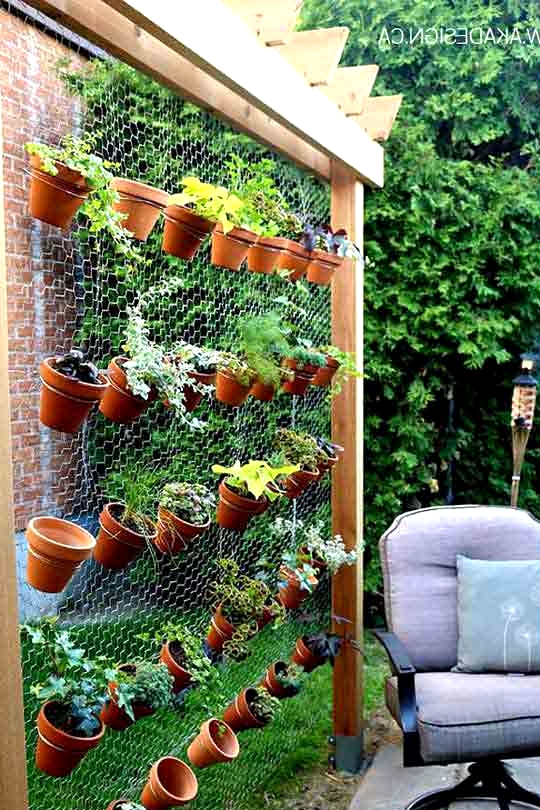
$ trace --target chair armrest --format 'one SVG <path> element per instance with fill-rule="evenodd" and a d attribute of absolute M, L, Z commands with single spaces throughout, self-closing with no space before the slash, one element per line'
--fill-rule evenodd
<path fill-rule="evenodd" d="M 376 630 L 372 630 L 372 633 L 383 646 L 390 660 L 392 670 L 394 675 L 410 674 L 414 675 L 416 671 L 413 665 L 407 650 L 404 645 L 397 636 L 388 631 Z"/>

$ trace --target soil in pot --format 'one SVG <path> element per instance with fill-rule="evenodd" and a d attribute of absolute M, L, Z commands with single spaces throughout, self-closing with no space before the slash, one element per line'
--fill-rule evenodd
<path fill-rule="evenodd" d="M 247 497 L 239 494 L 231 489 L 224 480 L 219 483 L 219 500 L 217 508 L 217 522 L 221 527 L 237 531 L 242 532 L 246 529 L 249 521 L 254 515 L 260 514 L 267 508 L 268 502 L 265 496 L 257 500 L 251 497 Z"/>
<path fill-rule="evenodd" d="M 203 398 L 203 394 L 188 384 L 184 387 L 185 409 L 186 411 L 191 412 L 197 408 Z M 214 385 L 216 380 L 216 372 L 209 372 L 205 373 L 201 372 L 190 372 L 188 376 L 200 383 L 207 386 Z"/>
<path fill-rule="evenodd" d="M 235 627 L 230 623 L 224 615 L 220 604 L 216 609 L 211 621 L 206 640 L 208 645 L 214 652 L 221 654 L 225 641 L 231 639 L 235 631 Z"/>
<path fill-rule="evenodd" d="M 275 272 L 281 250 L 281 241 L 279 238 L 259 237 L 256 243 L 249 248 L 247 256 L 247 262 L 248 270 L 252 272 L 267 274 L 271 274 Z"/>
<path fill-rule="evenodd" d="M 146 241 L 157 221 L 161 212 L 167 204 L 169 195 L 164 191 L 143 183 L 123 178 L 115 178 L 112 183 L 120 198 L 118 202 L 114 204 L 114 210 L 127 216 L 121 223 L 138 241 Z"/>
<path fill-rule="evenodd" d="M 52 516 L 34 517 L 29 521 L 26 532 L 28 547 L 27 570 L 27 581 L 34 588 L 43 592 L 58 593 L 64 589 L 75 572 L 85 560 L 91 556 L 96 544 L 95 538 L 86 530 L 74 523 Z"/>
<path fill-rule="evenodd" d="M 265 402 L 270 401 L 273 399 L 275 392 L 275 386 L 271 384 L 267 384 L 262 381 L 256 381 L 252 386 L 250 390 L 250 395 L 255 399 Z"/>
<path fill-rule="evenodd" d="M 312 381 L 312 385 L 320 387 L 327 387 L 331 384 L 332 380 L 338 369 L 340 364 L 333 357 L 327 356 L 326 366 L 318 369 Z"/>
<path fill-rule="evenodd" d="M 58 174 L 54 176 L 40 170 L 41 160 L 37 155 L 31 156 L 29 209 L 32 216 L 48 224 L 64 229 L 70 225 L 75 215 L 87 198 L 90 190 L 86 184 L 85 179 L 80 172 L 75 172 L 63 164 L 57 163 L 56 167 L 60 170 Z"/>
<path fill-rule="evenodd" d="M 198 791 L 198 784 L 195 775 L 189 766 L 177 758 L 168 756 L 160 759 L 151 768 L 148 780 L 141 794 L 141 802 L 147 810 L 166 810 L 170 807 L 182 806 L 195 799 Z"/>
<path fill-rule="evenodd" d="M 291 657 L 292 661 L 302 667 L 308 673 L 325 663 L 325 659 L 313 654 L 306 642 L 306 636 L 297 639 L 295 649 Z"/>
<path fill-rule="evenodd" d="M 205 238 L 217 227 L 215 222 L 199 216 L 185 206 L 171 205 L 166 207 L 164 212 L 165 222 L 162 247 L 163 251 L 182 259 L 189 260 L 195 256 Z"/>
<path fill-rule="evenodd" d="M 296 574 L 283 565 L 280 570 L 280 584 L 278 590 L 278 597 L 281 603 L 286 609 L 291 610 L 298 609 L 301 605 L 310 595 L 309 591 L 302 588 L 299 580 Z M 286 582 L 286 585 L 281 584 L 281 582 Z"/>
<path fill-rule="evenodd" d="M 293 281 L 297 281 L 306 273 L 310 257 L 310 253 L 298 243 L 288 239 L 284 239 L 281 243 L 283 249 L 278 258 L 277 265 L 277 270 L 285 270 L 289 271 L 288 280 Z"/>
<path fill-rule="evenodd" d="M 213 718 L 202 724 L 200 732 L 190 745 L 188 749 L 188 757 L 192 765 L 200 768 L 204 768 L 217 763 L 231 762 L 238 757 L 240 750 L 239 744 L 233 730 L 224 721 Z"/>
<path fill-rule="evenodd" d="M 334 254 L 318 250 L 314 250 L 311 255 L 307 270 L 307 279 L 309 282 L 324 286 L 330 285 L 335 272 L 343 262 L 343 258 Z"/>
<path fill-rule="evenodd" d="M 204 524 L 193 524 L 187 522 L 160 505 L 158 512 L 157 536 L 154 541 L 156 546 L 162 553 L 175 554 L 185 550 L 187 543 L 204 532 L 209 528 L 211 522 L 209 518 Z"/>
<path fill-rule="evenodd" d="M 211 263 L 216 266 L 226 268 L 237 272 L 246 258 L 249 249 L 257 240 L 257 236 L 254 232 L 244 229 L 235 227 L 224 235 L 222 226 L 218 223 L 212 235 L 212 240 Z"/>
<path fill-rule="evenodd" d="M 246 400 L 250 392 L 251 387 L 250 384 L 246 385 L 241 384 L 232 373 L 225 369 L 221 369 L 217 372 L 216 381 L 216 399 L 225 404 L 237 407 L 243 404 Z"/>
<path fill-rule="evenodd" d="M 44 704 L 41 708 L 37 719 L 38 737 L 35 760 L 37 769 L 51 776 L 58 777 L 66 776 L 72 772 L 86 754 L 99 744 L 105 732 L 105 726 L 101 725 L 99 732 L 91 737 L 76 736 L 75 734 L 62 730 L 65 713 L 59 703 L 51 701 Z"/>
<path fill-rule="evenodd" d="M 154 542 L 156 535 L 155 525 L 145 517 L 145 531 L 143 532 L 141 522 L 128 516 L 122 520 L 125 507 L 121 502 L 106 504 L 99 517 L 100 529 L 97 538 L 93 556 L 104 567 L 117 570 L 122 569 L 140 554 L 147 544 Z"/>
<path fill-rule="evenodd" d="M 257 689 L 250 687 L 241 692 L 229 706 L 224 711 L 223 718 L 234 732 L 254 728 L 261 728 L 266 724 L 257 718 L 251 709 L 251 703 L 257 695 Z"/>
<path fill-rule="evenodd" d="M 269 667 L 261 684 L 271 695 L 281 700 L 291 698 L 298 694 L 298 687 L 283 684 L 278 675 L 287 673 L 288 665 L 285 661 L 277 661 Z"/>
<path fill-rule="evenodd" d="M 109 364 L 107 371 L 109 385 L 99 407 L 100 412 L 107 418 L 115 423 L 124 424 L 131 423 L 141 415 L 150 404 L 151 398 L 145 399 L 132 393 L 129 388 L 126 374 L 122 365 L 127 361 L 127 357 L 115 357 Z"/>
<path fill-rule="evenodd" d="M 162 647 L 160 654 L 160 661 L 166 665 L 169 672 L 174 678 L 173 692 L 177 693 L 192 683 L 192 677 L 187 668 L 188 664 L 181 643 L 176 641 L 167 641 Z"/>
<path fill-rule="evenodd" d="M 40 365 L 41 390 L 40 403 L 40 420 L 42 424 L 59 431 L 72 434 L 77 432 L 87 417 L 92 407 L 104 397 L 109 383 L 103 374 L 99 376 L 100 382 L 96 384 L 84 382 L 56 371 L 54 367 L 54 356 L 44 360 Z"/>

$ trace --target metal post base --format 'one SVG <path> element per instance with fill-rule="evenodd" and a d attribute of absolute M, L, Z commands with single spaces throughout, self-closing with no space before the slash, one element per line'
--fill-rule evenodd
<path fill-rule="evenodd" d="M 453 802 L 473 799 L 490 799 L 498 802 L 500 810 L 511 810 L 511 803 L 518 803 L 529 807 L 540 808 L 540 795 L 528 791 L 520 786 L 511 776 L 509 770 L 505 764 L 498 760 L 487 760 L 479 763 L 475 763 L 469 767 L 469 776 L 462 782 L 454 787 L 430 792 L 421 796 L 408 805 L 405 810 L 446 810 Z"/>
<path fill-rule="evenodd" d="M 363 735 L 355 736 L 344 736 L 336 735 L 332 740 L 335 746 L 334 759 L 335 767 L 338 771 L 354 775 L 360 773 L 363 768 L 364 759 L 363 752 Z"/>

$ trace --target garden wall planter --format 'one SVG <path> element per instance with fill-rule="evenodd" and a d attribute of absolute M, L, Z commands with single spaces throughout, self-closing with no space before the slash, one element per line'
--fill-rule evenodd
<path fill-rule="evenodd" d="M 292 240 L 279 238 L 281 249 L 282 249 L 277 262 L 277 269 L 290 271 L 288 278 L 291 281 L 297 281 L 306 273 L 310 258 L 310 253 L 300 244 Z"/>
<path fill-rule="evenodd" d="M 211 263 L 216 266 L 223 267 L 237 272 L 246 258 L 249 249 L 257 240 L 257 235 L 253 232 L 246 229 L 238 228 L 234 228 L 224 235 L 222 226 L 218 223 L 212 235 L 212 240 Z"/>
<path fill-rule="evenodd" d="M 191 412 L 196 409 L 202 400 L 203 394 L 187 384 L 184 388 L 185 408 L 186 411 Z M 215 384 L 216 378 L 216 372 L 210 373 L 192 372 L 188 375 L 199 383 L 210 386 Z"/>
<path fill-rule="evenodd" d="M 106 505 L 102 511 L 99 518 L 100 528 L 97 538 L 93 556 L 104 567 L 117 570 L 126 567 L 143 550 L 148 542 L 153 542 L 156 536 L 155 526 L 148 520 L 148 532 L 147 536 L 121 524 L 118 519 L 124 507 L 121 502 L 114 502 Z"/>
<path fill-rule="evenodd" d="M 154 763 L 150 771 L 148 780 L 142 792 L 141 802 L 147 810 L 167 810 L 167 808 L 185 805 L 196 797 L 198 790 L 198 783 L 194 773 L 188 765 L 175 757 L 164 757 Z"/>
<path fill-rule="evenodd" d="M 256 689 L 251 687 L 242 691 L 235 699 L 225 710 L 223 715 L 223 719 L 234 732 L 254 728 L 261 728 L 266 724 L 256 718 L 250 708 L 250 702 L 257 694 Z"/>
<path fill-rule="evenodd" d="M 162 647 L 160 654 L 160 661 L 167 666 L 169 673 L 173 676 L 174 680 L 173 691 L 177 693 L 192 683 L 192 677 L 190 673 L 184 669 L 177 659 L 177 656 L 180 652 L 182 648 L 179 642 L 171 642 L 167 641 Z"/>
<path fill-rule="evenodd" d="M 233 406 L 240 406 L 245 402 L 250 392 L 251 386 L 249 385 L 246 386 L 239 383 L 233 374 L 224 369 L 220 369 L 217 374 L 216 379 L 216 399 L 221 402 Z"/>
<path fill-rule="evenodd" d="M 314 250 L 311 255 L 307 270 L 307 281 L 324 286 L 330 285 L 335 272 L 343 262 L 343 258 L 334 254 L 318 250 Z"/>
<path fill-rule="evenodd" d="M 308 387 L 313 381 L 319 367 L 310 365 L 306 365 L 301 368 L 298 367 L 298 363 L 291 358 L 285 358 L 282 365 L 292 370 L 294 374 L 293 378 L 282 383 L 282 390 L 290 394 L 301 396 L 305 394 Z"/>
<path fill-rule="evenodd" d="M 238 741 L 232 729 L 224 722 L 213 718 L 202 724 L 199 734 L 189 746 L 187 754 L 192 765 L 202 768 L 219 763 L 231 762 L 238 757 L 240 750 Z"/>
<path fill-rule="evenodd" d="M 46 702 L 41 708 L 37 720 L 38 738 L 36 750 L 36 767 L 41 771 L 51 776 L 58 777 L 66 776 L 72 772 L 86 754 L 99 744 L 105 732 L 105 726 L 102 725 L 97 735 L 90 737 L 78 737 L 67 733 L 55 727 L 50 718 L 56 705 L 54 701 Z"/>
<path fill-rule="evenodd" d="M 114 206 L 115 211 L 127 215 L 122 223 L 123 227 L 130 231 L 137 240 L 146 241 L 157 221 L 161 212 L 167 204 L 169 195 L 164 191 L 143 183 L 123 178 L 115 178 L 112 184 L 121 199 Z"/>
<path fill-rule="evenodd" d="M 282 485 L 285 492 L 285 496 L 289 499 L 294 499 L 298 497 L 306 490 L 308 486 L 319 478 L 319 472 L 314 472 L 306 470 L 300 470 L 286 477 Z"/>
<path fill-rule="evenodd" d="M 293 686 L 286 686 L 282 684 L 278 677 L 278 673 L 286 673 L 288 665 L 285 661 L 277 661 L 269 667 L 261 684 L 271 695 L 281 700 L 294 697 L 299 691 Z"/>
<path fill-rule="evenodd" d="M 278 261 L 282 248 L 282 240 L 279 238 L 259 237 L 256 243 L 249 248 L 247 258 L 248 270 L 252 272 L 267 274 L 273 274 L 277 267 Z"/>
<path fill-rule="evenodd" d="M 126 713 L 124 709 L 118 706 L 116 698 L 116 684 L 111 681 L 108 686 L 110 696 L 100 712 L 100 719 L 104 725 L 116 731 L 124 731 L 141 718 L 154 714 L 154 710 L 148 705 L 141 703 L 134 703 L 133 708 L 134 720 Z M 129 674 L 135 675 L 136 671 L 136 666 L 132 664 L 126 664 L 119 667 L 119 669 Z"/>
<path fill-rule="evenodd" d="M 194 257 L 205 238 L 214 230 L 216 223 L 203 217 L 197 215 L 184 206 L 172 205 L 166 207 L 164 211 L 165 223 L 162 247 L 163 251 L 179 258 L 189 260 Z"/>
<path fill-rule="evenodd" d="M 317 656 L 312 653 L 305 641 L 305 637 L 297 639 L 295 649 L 291 657 L 292 661 L 302 667 L 308 673 L 325 663 L 325 659 Z"/>
<path fill-rule="evenodd" d="M 69 226 L 75 214 L 87 198 L 90 191 L 82 174 L 72 170 L 60 163 L 55 164 L 58 171 L 57 175 L 53 175 L 40 171 L 41 159 L 36 155 L 32 155 L 30 161 L 30 187 L 29 208 L 32 216 L 48 224 L 64 229 Z"/>
<path fill-rule="evenodd" d="M 278 589 L 279 599 L 285 608 L 291 610 L 298 609 L 305 600 L 309 597 L 310 593 L 308 590 L 302 588 L 299 580 L 295 573 L 286 567 L 281 565 L 280 572 L 280 580 L 287 583 L 284 585 L 280 584 Z"/>
<path fill-rule="evenodd" d="M 340 364 L 333 358 L 328 355 L 326 359 L 327 361 L 326 366 L 318 369 L 312 381 L 312 385 L 320 387 L 327 387 L 331 384 L 332 380 L 338 369 Z"/>
<path fill-rule="evenodd" d="M 268 505 L 268 501 L 264 496 L 258 500 L 240 495 L 232 491 L 223 480 L 219 485 L 219 500 L 217 508 L 217 522 L 221 527 L 237 531 L 242 532 L 246 529 L 250 518 L 265 511 Z"/>
<path fill-rule="evenodd" d="M 40 377 L 42 383 L 40 401 L 40 420 L 42 424 L 59 431 L 72 434 L 77 432 L 87 417 L 92 407 L 104 397 L 108 386 L 108 382 L 104 375 L 100 375 L 100 384 L 85 383 L 56 371 L 53 365 L 54 358 L 50 357 L 42 361 L 40 365 Z"/>
<path fill-rule="evenodd" d="M 250 394 L 253 398 L 264 402 L 271 401 L 273 398 L 276 390 L 274 386 L 270 384 L 265 384 L 264 382 L 258 381 L 253 384 L 250 390 Z"/>
<path fill-rule="evenodd" d="M 216 652 L 220 653 L 226 640 L 231 639 L 235 631 L 235 627 L 224 617 L 220 604 L 216 609 L 211 621 L 207 636 L 207 643 L 210 648 Z"/>
<path fill-rule="evenodd" d="M 82 562 L 91 556 L 96 543 L 95 538 L 87 531 L 74 523 L 51 516 L 34 517 L 29 521 L 26 532 L 28 545 L 27 580 L 30 585 L 40 591 L 50 593 L 58 593 L 62 591 Z"/>
<path fill-rule="evenodd" d="M 211 522 L 209 518 L 205 524 L 192 524 L 183 520 L 168 510 L 160 506 L 158 512 L 157 536 L 154 541 L 157 548 L 163 553 L 175 554 L 184 550 L 188 542 L 201 534 L 209 528 Z"/>
<path fill-rule="evenodd" d="M 121 367 L 121 363 L 127 361 L 127 357 L 115 357 L 109 364 L 107 371 L 109 385 L 100 403 L 99 410 L 106 418 L 116 423 L 124 424 L 131 423 L 141 415 L 152 401 L 150 397 L 146 400 L 139 396 L 134 395 L 129 389 L 126 374 Z"/>

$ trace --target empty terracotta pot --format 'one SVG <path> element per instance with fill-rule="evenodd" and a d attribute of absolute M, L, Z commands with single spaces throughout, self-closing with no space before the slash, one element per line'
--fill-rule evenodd
<path fill-rule="evenodd" d="M 284 607 L 289 610 L 293 610 L 298 609 L 301 605 L 309 596 L 310 592 L 302 587 L 296 574 L 285 566 L 281 566 L 280 571 L 280 583 L 278 589 L 279 599 Z M 284 581 L 285 585 L 282 584 Z"/>
<path fill-rule="evenodd" d="M 163 251 L 183 259 L 189 260 L 194 257 L 206 237 L 217 227 L 215 222 L 199 216 L 184 206 L 170 205 L 164 209 L 165 222 L 162 247 Z"/>
<path fill-rule="evenodd" d="M 261 514 L 267 508 L 268 502 L 267 497 L 263 497 L 257 500 L 243 496 L 238 494 L 228 487 L 223 479 L 219 485 L 219 499 L 217 509 L 217 522 L 221 527 L 237 531 L 242 532 L 246 529 L 250 518 L 257 514 Z"/>
<path fill-rule="evenodd" d="M 145 399 L 132 393 L 127 382 L 127 376 L 122 367 L 121 363 L 127 361 L 127 357 L 117 357 L 110 361 L 107 371 L 109 385 L 100 403 L 99 410 L 107 418 L 115 423 L 126 424 L 131 422 L 138 418 L 150 404 L 151 398 Z"/>
<path fill-rule="evenodd" d="M 51 516 L 34 517 L 29 521 L 26 531 L 28 547 L 27 570 L 27 580 L 30 585 L 40 591 L 50 593 L 58 593 L 62 591 L 82 562 L 91 556 L 96 543 L 95 538 L 86 530 L 72 522 Z"/>
<path fill-rule="evenodd" d="M 207 643 L 210 648 L 216 652 L 221 653 L 225 641 L 231 639 L 235 631 L 235 627 L 227 620 L 223 614 L 221 604 L 216 609 L 211 621 L 207 636 Z"/>
<path fill-rule="evenodd" d="M 192 677 L 190 673 L 184 669 L 177 659 L 174 654 L 176 647 L 181 647 L 180 642 L 171 642 L 167 641 L 161 648 L 160 657 L 160 661 L 167 666 L 169 673 L 173 676 L 174 680 L 173 691 L 176 693 L 188 686 L 192 681 Z"/>
<path fill-rule="evenodd" d="M 42 424 L 59 431 L 72 434 L 78 431 L 94 405 L 102 399 L 108 387 L 108 382 L 104 375 L 99 374 L 100 384 L 85 383 L 67 376 L 57 371 L 54 367 L 54 358 L 50 357 L 42 361 L 40 365 L 41 390 L 40 403 L 40 420 Z"/>
<path fill-rule="evenodd" d="M 210 518 L 203 524 L 192 524 L 185 521 L 160 505 L 158 512 L 157 535 L 154 542 L 157 548 L 163 553 L 175 554 L 184 550 L 188 542 L 201 534 L 209 528 L 211 522 Z"/>
<path fill-rule="evenodd" d="M 318 250 L 313 250 L 311 255 L 307 270 L 307 281 L 324 286 L 328 286 L 331 282 L 335 272 L 343 262 L 343 258 L 334 254 Z"/>
<path fill-rule="evenodd" d="M 267 274 L 271 274 L 275 272 L 282 247 L 281 246 L 281 238 L 259 237 L 256 243 L 249 248 L 247 256 L 247 262 L 248 270 L 252 272 Z"/>
<path fill-rule="evenodd" d="M 212 242 L 211 263 L 216 266 L 223 267 L 237 272 L 246 258 L 249 249 L 257 240 L 257 235 L 250 230 L 235 227 L 224 235 L 222 225 L 218 223 L 212 235 Z"/>
<path fill-rule="evenodd" d="M 97 536 L 93 557 L 104 567 L 117 570 L 124 568 L 144 549 L 147 544 L 154 542 L 156 535 L 156 530 L 153 523 L 147 518 L 148 531 L 146 535 L 131 528 L 125 526 L 119 521 L 125 506 L 119 502 L 114 502 L 106 505 L 102 511 L 99 518 L 100 530 Z"/>
<path fill-rule="evenodd" d="M 277 263 L 277 269 L 289 271 L 288 279 L 291 281 L 297 281 L 306 273 L 310 258 L 310 253 L 301 244 L 289 239 L 281 239 L 280 243 L 282 250 L 279 255 Z"/>
<path fill-rule="evenodd" d="M 42 706 L 37 718 L 38 737 L 35 760 L 37 769 L 53 777 L 63 777 L 71 773 L 87 753 L 99 744 L 105 732 L 105 727 L 102 723 L 97 735 L 90 737 L 78 737 L 67 733 L 55 727 L 49 718 L 58 704 L 52 700 Z"/>
<path fill-rule="evenodd" d="M 122 222 L 123 227 L 130 231 L 137 240 L 146 241 L 157 221 L 161 212 L 167 204 L 169 195 L 164 191 L 143 183 L 123 178 L 114 178 L 112 185 L 117 192 L 120 198 L 118 202 L 114 204 L 114 210 L 127 216 Z"/>
<path fill-rule="evenodd" d="M 146 810 L 166 810 L 170 807 L 185 805 L 196 797 L 198 790 L 198 784 L 195 775 L 189 766 L 177 758 L 168 756 L 162 758 L 152 765 L 148 779 L 141 796 L 141 801 Z"/>
<path fill-rule="evenodd" d="M 230 762 L 238 757 L 240 750 L 238 741 L 233 731 L 225 722 L 213 718 L 202 724 L 200 732 L 190 745 L 187 754 L 192 765 L 200 768 L 204 768 L 217 763 Z"/>
<path fill-rule="evenodd" d="M 291 474 L 283 481 L 282 486 L 285 492 L 285 496 L 289 499 L 294 499 L 300 496 L 310 484 L 319 479 L 319 471 L 314 472 L 306 470 L 300 470 Z"/>
<path fill-rule="evenodd" d="M 271 695 L 281 700 L 293 697 L 298 693 L 298 689 L 293 686 L 285 686 L 280 680 L 278 675 L 287 671 L 288 666 L 286 662 L 280 660 L 271 665 L 267 670 L 264 678 L 261 684 Z"/>
<path fill-rule="evenodd" d="M 270 384 L 266 384 L 261 381 L 256 381 L 252 386 L 250 390 L 250 395 L 255 399 L 266 402 L 272 400 L 275 393 L 275 389 L 274 385 Z"/>
<path fill-rule="evenodd" d="M 244 403 L 250 392 L 251 385 L 242 385 L 231 372 L 225 369 L 220 369 L 217 374 L 216 379 L 216 399 L 222 403 L 237 407 Z"/>
<path fill-rule="evenodd" d="M 292 661 L 302 667 L 308 673 L 325 663 L 325 659 L 317 656 L 312 653 L 305 641 L 306 637 L 297 638 L 295 649 L 291 657 Z"/>
<path fill-rule="evenodd" d="M 184 388 L 185 407 L 186 411 L 191 412 L 197 408 L 201 401 L 204 394 L 188 384 Z M 188 376 L 190 377 L 195 381 L 207 386 L 214 385 L 216 380 L 216 372 L 207 373 L 197 372 L 190 372 Z"/>
<path fill-rule="evenodd" d="M 58 175 L 51 175 L 40 170 L 42 163 L 38 155 L 31 156 L 29 209 L 32 216 L 48 224 L 61 228 L 67 228 L 78 210 L 86 200 L 90 191 L 82 174 L 60 163 L 55 164 L 58 171 Z"/>
<path fill-rule="evenodd" d="M 229 706 L 225 709 L 223 717 L 225 721 L 234 732 L 254 728 L 261 728 L 266 724 L 259 720 L 252 712 L 250 708 L 250 703 L 257 694 L 256 688 L 250 687 L 241 692 Z"/>

